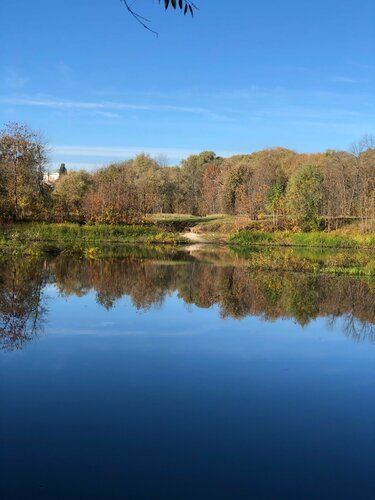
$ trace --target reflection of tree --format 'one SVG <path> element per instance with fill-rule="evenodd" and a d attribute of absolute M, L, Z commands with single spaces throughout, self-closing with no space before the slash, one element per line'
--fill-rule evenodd
<path fill-rule="evenodd" d="M 139 309 L 146 310 L 152 306 L 162 304 L 166 296 L 175 291 L 186 303 L 205 308 L 218 304 L 222 317 L 242 318 L 251 315 L 259 316 L 266 320 L 273 320 L 279 318 L 291 318 L 303 326 L 316 317 L 343 317 L 345 332 L 351 332 L 353 338 L 370 338 L 374 336 L 375 312 L 375 290 L 371 283 L 358 279 L 299 273 L 282 273 L 258 272 L 250 274 L 245 267 L 224 265 L 215 265 L 187 257 L 185 261 L 181 256 L 179 260 L 172 261 L 157 259 L 130 258 L 77 261 L 67 260 L 60 257 L 54 262 L 53 267 L 58 287 L 65 293 L 73 293 L 80 294 L 84 291 L 96 290 L 98 303 L 110 309 L 118 299 L 125 295 L 130 297 L 134 306 Z"/>
<path fill-rule="evenodd" d="M 44 315 L 46 310 L 43 304 L 43 287 L 45 283 L 42 262 L 37 262 L 33 259 L 27 260 L 22 261 L 8 262 L 7 265 L 0 266 L 0 349 L 10 350 L 22 348 L 24 344 L 35 338 L 40 330 Z"/>
<path fill-rule="evenodd" d="M 360 342 L 366 340 L 370 340 L 371 342 L 375 342 L 375 328 L 373 324 L 368 321 L 362 321 L 355 317 L 352 312 L 348 312 L 342 316 L 343 324 L 343 333 L 355 341 Z M 333 328 L 336 325 L 338 317 L 332 316 L 328 320 L 328 325 Z"/>
<path fill-rule="evenodd" d="M 97 302 L 107 309 L 112 308 L 116 301 L 125 295 L 129 295 L 135 307 L 139 309 L 147 310 L 153 305 L 162 304 L 166 295 L 170 292 L 169 288 L 173 280 L 173 269 L 169 266 L 156 265 L 150 260 L 126 258 L 122 259 L 113 259 L 109 258 L 98 261 L 88 260 L 77 260 L 57 259 L 53 266 L 54 273 L 60 291 L 65 294 L 81 295 L 95 289 L 97 296 Z"/>
<path fill-rule="evenodd" d="M 350 337 L 354 340 L 359 342 L 367 339 L 373 342 L 375 341 L 375 330 L 374 325 L 367 322 L 362 322 L 355 318 L 352 313 L 349 313 L 344 316 L 344 333 Z"/>
<path fill-rule="evenodd" d="M 60 255 L 43 266 L 43 262 L 31 259 L 0 266 L 0 341 L 3 348 L 20 348 L 26 342 L 34 338 L 40 328 L 45 310 L 43 303 L 43 287 L 49 277 L 55 281 L 58 288 L 62 294 L 81 296 L 93 290 L 96 294 L 97 302 L 109 310 L 122 296 L 128 296 L 136 309 L 147 310 L 153 306 L 162 304 L 167 296 L 175 292 L 186 303 L 205 309 L 217 304 L 222 318 L 230 317 L 237 319 L 252 315 L 268 321 L 280 318 L 291 318 L 303 326 L 317 317 L 326 317 L 332 326 L 339 317 L 343 327 L 344 333 L 359 341 L 366 339 L 375 340 L 375 283 L 364 280 L 326 275 L 314 275 L 301 273 L 249 272 L 246 267 L 207 263 L 183 253 L 170 259 L 144 257 L 138 255 L 133 258 L 108 258 L 99 260 L 77 259 Z"/>
<path fill-rule="evenodd" d="M 319 305 L 323 298 L 324 288 L 319 283 L 319 278 L 315 275 L 302 275 L 297 277 L 293 275 L 286 277 L 289 286 L 285 286 L 285 291 L 282 298 L 285 300 L 285 307 L 288 311 L 288 315 L 291 315 L 300 325 L 304 326 L 319 315 Z"/>

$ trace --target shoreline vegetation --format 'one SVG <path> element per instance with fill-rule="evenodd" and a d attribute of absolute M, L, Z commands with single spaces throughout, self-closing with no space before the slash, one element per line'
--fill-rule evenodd
<path fill-rule="evenodd" d="M 177 244 L 181 245 L 194 243 L 221 244 L 242 247 L 293 247 L 347 249 L 375 248 L 375 233 L 361 233 L 355 224 L 346 228 L 330 231 L 314 231 L 308 232 L 284 230 L 270 230 L 264 223 L 256 226 L 244 217 L 229 217 L 222 215 L 207 217 L 199 217 L 170 214 L 152 215 L 141 224 L 122 225 L 63 223 L 29 222 L 0 225 L 0 248 L 12 247 L 34 243 L 69 243 L 73 245 L 94 243 L 101 244 L 113 243 L 124 244 Z M 250 228 L 246 227 L 246 222 L 254 226 Z"/>
<path fill-rule="evenodd" d="M 144 247 L 144 254 L 190 252 L 207 256 L 222 250 L 231 259 L 240 258 L 250 271 L 266 270 L 270 271 L 287 272 L 324 273 L 375 278 L 375 235 L 356 232 L 355 225 L 349 232 L 348 228 L 329 232 L 310 232 L 270 231 L 258 229 L 241 229 L 244 225 L 244 219 L 238 220 L 234 217 L 228 218 L 224 216 L 208 217 L 179 216 L 163 214 L 159 216 L 153 216 L 142 225 L 81 225 L 73 223 L 19 223 L 0 227 L 0 256 L 58 254 L 77 256 L 90 259 L 98 259 L 108 257 L 122 257 L 132 254 L 131 247 Z M 199 237 L 190 239 L 186 238 L 186 233 Z"/>

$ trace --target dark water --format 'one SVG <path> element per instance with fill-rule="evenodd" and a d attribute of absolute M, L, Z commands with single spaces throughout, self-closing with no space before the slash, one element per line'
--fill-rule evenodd
<path fill-rule="evenodd" d="M 6 499 L 87 499 L 296 498 L 375 498 L 375 282 L 349 278 L 300 274 L 248 273 L 245 261 L 224 252 L 187 253 L 138 250 L 121 258 L 87 260 L 70 257 L 8 259 L 0 261 L 0 434 L 0 497 Z"/>

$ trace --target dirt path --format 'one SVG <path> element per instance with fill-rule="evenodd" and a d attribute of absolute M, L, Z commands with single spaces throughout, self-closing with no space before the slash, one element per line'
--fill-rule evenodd
<path fill-rule="evenodd" d="M 197 243 L 210 243 L 201 235 L 196 233 L 189 231 L 191 232 L 188 232 L 182 233 L 182 236 L 192 242 Z"/>

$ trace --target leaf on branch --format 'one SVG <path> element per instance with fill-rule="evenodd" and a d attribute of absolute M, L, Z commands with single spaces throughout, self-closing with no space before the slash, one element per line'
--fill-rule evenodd
<path fill-rule="evenodd" d="M 192 2 L 189 0 L 178 0 L 178 4 L 176 0 L 164 0 L 164 6 L 166 11 L 171 4 L 173 8 L 173 9 L 177 9 L 177 5 L 181 12 L 182 10 L 185 16 L 188 11 L 193 17 L 194 13 L 194 10 L 198 9 L 196 5 Z M 159 3 L 161 3 L 161 0 L 159 0 Z"/>
<path fill-rule="evenodd" d="M 199 9 L 194 3 L 189 0 L 178 0 L 178 4 L 176 0 L 164 0 L 164 7 L 166 11 L 171 4 L 176 11 L 177 7 L 186 15 L 188 11 L 193 17 L 194 13 L 194 9 Z M 147 24 L 151 21 L 145 18 L 141 15 L 133 10 L 133 5 L 136 0 L 134 0 L 131 4 L 129 0 L 121 0 L 124 4 L 129 13 L 146 29 L 151 32 L 158 36 L 158 33 L 150 28 Z M 163 1 L 159 0 L 159 4 Z"/>

